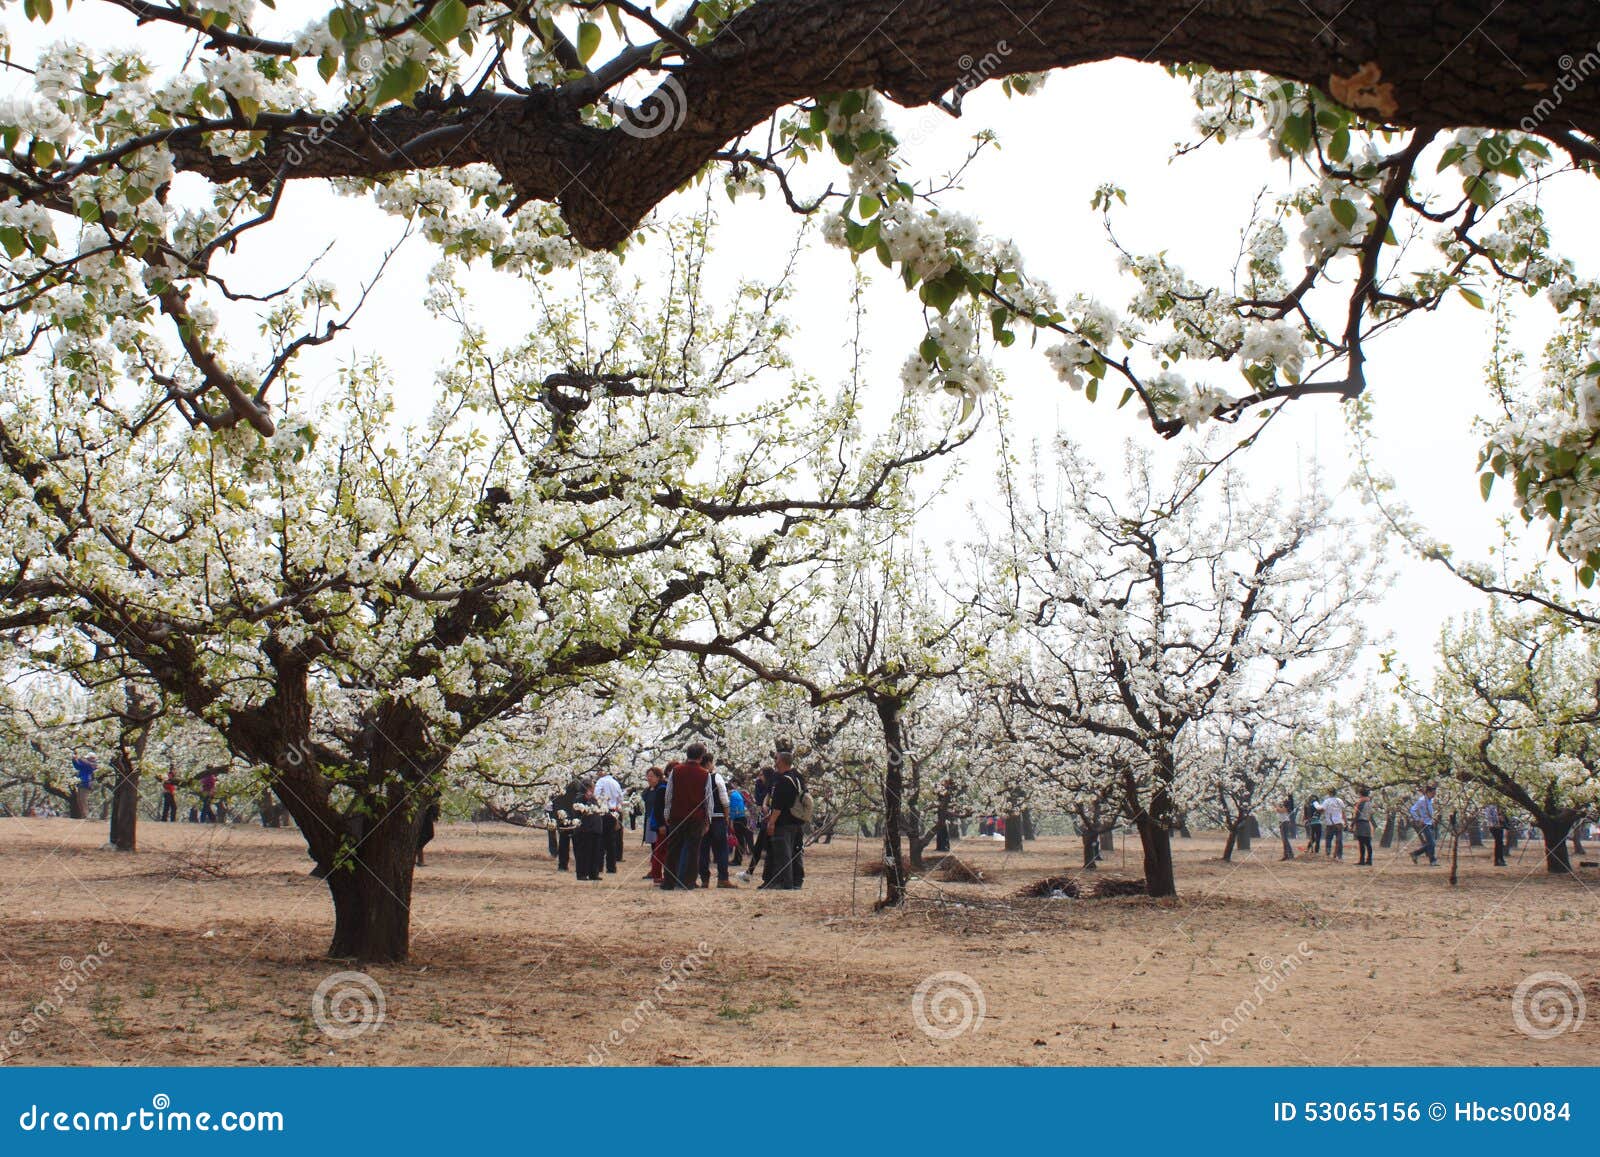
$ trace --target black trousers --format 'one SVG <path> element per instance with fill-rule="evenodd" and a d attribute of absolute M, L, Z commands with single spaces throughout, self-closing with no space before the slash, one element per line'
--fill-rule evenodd
<path fill-rule="evenodd" d="M 559 844 L 557 832 L 555 828 L 551 827 L 546 829 L 547 833 L 549 854 L 553 858 L 559 854 Z"/>
<path fill-rule="evenodd" d="M 1490 829 L 1494 842 L 1493 853 L 1494 857 L 1493 862 L 1494 866 L 1505 866 L 1507 862 L 1506 857 L 1507 848 L 1504 827 L 1495 827 Z"/>
<path fill-rule="evenodd" d="M 178 812 L 175 797 L 164 793 L 162 797 L 160 816 L 160 822 L 177 822 Z"/>
<path fill-rule="evenodd" d="M 605 816 L 604 847 L 605 868 L 608 873 L 616 873 L 617 864 L 622 858 L 622 829 L 618 816 L 609 814 Z"/>
<path fill-rule="evenodd" d="M 579 830 L 574 836 L 574 848 L 576 864 L 576 875 L 579 880 L 599 880 L 604 845 L 607 839 L 606 832 L 590 832 Z"/>
<path fill-rule="evenodd" d="M 767 838 L 766 847 L 767 859 L 761 887 L 765 889 L 784 890 L 797 888 L 801 885 L 794 872 L 799 860 L 798 854 L 800 829 L 799 825 L 780 825 Z"/>
<path fill-rule="evenodd" d="M 665 847 L 663 853 L 663 876 L 662 887 L 666 889 L 693 889 L 696 885 L 696 872 L 701 836 L 697 827 L 689 821 L 681 821 L 669 828 L 665 834 Z"/>
<path fill-rule="evenodd" d="M 559 834 L 557 855 L 558 859 L 558 870 L 563 871 L 568 870 L 573 833 L 569 830 L 561 830 Z"/>
<path fill-rule="evenodd" d="M 1358 864 L 1373 864 L 1373 850 L 1372 837 L 1368 834 L 1356 836 L 1359 848 Z"/>
<path fill-rule="evenodd" d="M 702 881 L 709 881 L 711 861 L 716 862 L 718 881 L 727 881 L 729 877 L 729 859 L 727 843 L 727 822 L 724 816 L 716 816 L 711 821 L 710 829 L 701 843 L 699 853 L 699 872 Z"/>
<path fill-rule="evenodd" d="M 753 854 L 753 840 L 748 817 L 742 817 L 732 821 L 737 844 L 731 860 L 732 865 L 739 866 L 745 856 Z"/>

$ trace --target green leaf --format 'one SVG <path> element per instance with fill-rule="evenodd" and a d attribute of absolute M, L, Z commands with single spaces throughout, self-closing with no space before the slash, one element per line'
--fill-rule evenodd
<path fill-rule="evenodd" d="M 584 21 L 578 26 L 577 49 L 579 59 L 586 64 L 593 56 L 600 46 L 602 35 L 600 27 L 592 22 Z"/>
<path fill-rule="evenodd" d="M 1331 202 L 1330 207 L 1333 217 L 1346 229 L 1354 228 L 1359 215 L 1356 205 L 1345 198 L 1337 198 Z"/>
<path fill-rule="evenodd" d="M 1311 121 L 1307 115 L 1301 114 L 1285 117 L 1280 135 L 1280 142 L 1286 150 L 1293 153 L 1303 152 L 1311 143 Z"/>
<path fill-rule="evenodd" d="M 26 250 L 26 246 L 21 233 L 17 228 L 6 226 L 8 227 L 0 227 L 0 244 L 11 258 L 19 258 Z"/>
<path fill-rule="evenodd" d="M 1481 475 L 1479 480 L 1480 486 L 1480 492 L 1484 501 L 1488 500 L 1492 491 L 1496 478 L 1495 474 L 1491 472 L 1486 472 Z"/>
<path fill-rule="evenodd" d="M 465 30 L 468 22 L 468 11 L 462 0 L 445 0 L 440 4 L 436 5 L 420 28 L 423 35 L 437 47 L 443 48 Z"/>
<path fill-rule="evenodd" d="M 1475 308 L 1482 310 L 1485 306 L 1484 299 L 1476 292 L 1463 287 L 1458 287 L 1458 291 L 1462 298 Z"/>

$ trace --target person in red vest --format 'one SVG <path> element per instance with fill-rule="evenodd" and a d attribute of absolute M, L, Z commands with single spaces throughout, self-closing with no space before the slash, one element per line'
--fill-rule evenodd
<path fill-rule="evenodd" d="M 712 779 L 706 763 L 706 749 L 703 744 L 693 743 L 687 748 L 685 761 L 669 765 L 664 809 L 666 826 L 666 845 L 663 854 L 664 874 L 661 885 L 664 890 L 694 889 L 701 841 L 710 828 Z"/>
<path fill-rule="evenodd" d="M 174 770 L 169 770 L 168 774 L 162 784 L 162 794 L 160 818 L 160 822 L 176 822 L 178 817 L 177 794 L 179 783 Z"/>

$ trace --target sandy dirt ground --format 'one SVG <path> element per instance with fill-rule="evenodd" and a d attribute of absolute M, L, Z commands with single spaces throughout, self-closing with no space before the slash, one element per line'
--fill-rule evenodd
<path fill-rule="evenodd" d="M 1600 1064 L 1600 872 L 1589 868 L 1579 880 L 1547 878 L 1535 848 L 1507 869 L 1491 868 L 1487 851 L 1463 849 L 1461 885 L 1395 851 L 1381 851 L 1375 869 L 1306 858 L 1284 865 L 1270 840 L 1225 865 L 1215 837 L 1180 841 L 1179 899 L 1018 900 L 1021 887 L 1074 866 L 1076 840 L 1044 839 L 1009 857 L 993 841 L 962 840 L 956 852 L 988 877 L 985 884 L 918 883 L 905 911 L 873 915 L 879 881 L 854 875 L 853 858 L 872 859 L 872 842 L 847 839 L 808 850 L 805 890 L 660 893 L 642 881 L 646 858 L 632 835 L 619 874 L 586 884 L 555 871 L 541 832 L 445 825 L 417 876 L 411 962 L 366 969 L 382 996 L 382 1022 L 347 1037 L 376 999 L 332 980 L 318 1018 L 314 992 L 347 964 L 326 960 L 332 906 L 294 831 L 142 823 L 137 855 L 104 851 L 101 823 L 0 819 L 0 1052 L 10 1064 L 1040 1064 Z M 1523 980 L 1544 972 L 1575 980 L 1532 980 L 1522 1023 L 1542 1036 L 1571 1008 L 1567 1030 L 1543 1040 L 1520 1029 L 1514 997 Z M 1137 845 L 1115 852 L 1098 875 L 1138 875 Z"/>

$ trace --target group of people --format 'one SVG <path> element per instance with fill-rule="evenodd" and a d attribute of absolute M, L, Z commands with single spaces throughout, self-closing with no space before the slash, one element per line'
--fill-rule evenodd
<path fill-rule="evenodd" d="M 1325 855 L 1334 860 L 1343 860 L 1345 830 L 1348 825 L 1359 847 L 1358 867 L 1373 865 L 1373 798 L 1367 785 L 1358 785 L 1356 799 L 1349 805 L 1331 787 L 1322 798 L 1306 800 L 1297 814 L 1294 796 L 1287 796 L 1279 805 L 1277 814 L 1284 861 L 1295 859 L 1296 815 L 1306 828 L 1307 840 L 1300 852 L 1307 855 Z M 1407 809 L 1407 817 L 1420 841 L 1410 854 L 1414 864 L 1425 856 L 1430 865 L 1437 865 L 1438 802 L 1436 785 L 1426 785 Z M 1506 866 L 1508 826 L 1501 808 L 1491 803 L 1480 813 L 1494 841 L 1494 866 Z"/>
<path fill-rule="evenodd" d="M 1308 839 L 1301 853 L 1308 855 L 1327 854 L 1331 859 L 1343 861 L 1344 856 L 1344 835 L 1347 824 L 1358 845 L 1358 866 L 1371 866 L 1373 862 L 1373 802 L 1370 790 L 1366 785 L 1358 785 L 1356 799 L 1348 805 L 1331 787 L 1321 799 L 1308 799 L 1298 814 L 1306 827 Z M 1294 847 L 1296 808 L 1292 794 L 1279 804 L 1278 819 L 1284 861 L 1296 858 Z"/>
<path fill-rule="evenodd" d="M 187 781 L 197 788 L 197 799 L 188 816 L 189 822 L 212 823 L 226 822 L 226 814 L 216 797 L 218 776 L 215 768 L 207 768 L 197 778 Z M 92 753 L 74 755 L 70 760 L 75 781 L 72 799 L 74 817 L 86 819 L 99 767 L 98 757 Z M 172 768 L 161 782 L 160 822 L 176 822 L 179 818 L 178 793 L 184 782 Z M 35 815 L 54 815 L 56 810 L 37 806 L 33 810 Z"/>
<path fill-rule="evenodd" d="M 730 869 L 743 867 L 738 879 L 749 883 L 758 865 L 762 866 L 762 889 L 793 890 L 804 886 L 804 826 L 811 820 L 813 805 L 802 775 L 794 766 L 791 747 L 779 741 L 771 765 L 758 771 L 751 786 L 717 768 L 715 755 L 702 743 L 689 744 L 683 760 L 646 769 L 646 784 L 628 818 L 642 821 L 643 843 L 650 848 L 650 868 L 645 878 L 666 891 L 711 887 L 714 867 L 717 888 L 736 888 Z M 577 781 L 549 801 L 546 810 L 551 853 L 560 871 L 567 871 L 570 858 L 578 880 L 599 881 L 602 871 L 614 874 L 623 858 L 625 791 L 609 771 L 594 778 Z"/>

